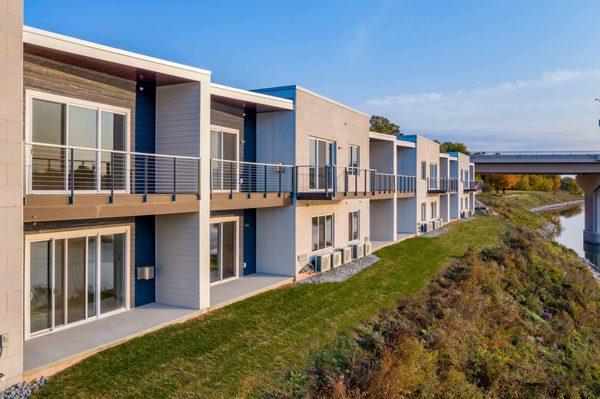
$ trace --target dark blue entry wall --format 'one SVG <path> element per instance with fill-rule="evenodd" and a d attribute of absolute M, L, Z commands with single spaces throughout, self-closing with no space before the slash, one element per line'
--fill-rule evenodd
<path fill-rule="evenodd" d="M 245 275 L 256 273 L 256 209 L 244 209 L 243 220 L 244 225 L 243 232 L 243 261 L 245 265 L 243 271 Z"/>
<path fill-rule="evenodd" d="M 155 279 L 147 280 L 137 280 L 137 266 L 155 266 L 155 216 L 135 217 L 135 286 L 135 307 L 155 302 Z M 144 80 L 138 79 L 136 90 L 135 131 L 135 152 L 155 153 L 155 124 L 156 88 L 153 82 L 153 76 L 145 76 Z"/>
<path fill-rule="evenodd" d="M 135 277 L 135 306 L 141 306 L 150 303 L 155 302 L 155 279 L 145 280 L 137 280 L 137 266 L 155 266 L 155 216 L 147 216 L 135 217 L 135 264 L 136 268 Z"/>

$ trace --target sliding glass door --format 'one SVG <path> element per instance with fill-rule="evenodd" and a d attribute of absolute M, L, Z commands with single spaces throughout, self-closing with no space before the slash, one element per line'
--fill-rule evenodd
<path fill-rule="evenodd" d="M 217 191 L 224 190 L 228 191 L 230 190 L 237 191 L 238 179 L 238 149 L 237 147 L 238 137 L 237 133 L 230 132 L 226 132 L 219 130 L 211 130 L 211 141 L 212 189 Z"/>
<path fill-rule="evenodd" d="M 309 138 L 310 182 L 310 189 L 325 189 L 327 182 L 330 189 L 333 184 L 333 175 L 328 175 L 326 179 L 326 165 L 335 165 L 336 161 L 336 146 L 334 142 L 326 141 L 321 139 Z M 330 174 L 333 171 L 329 171 Z"/>
<path fill-rule="evenodd" d="M 112 234 L 100 234 L 75 236 L 71 233 L 66 233 L 64 238 L 33 239 L 28 242 L 29 260 L 28 271 L 29 277 L 27 282 L 29 291 L 28 306 L 28 334 L 38 334 L 98 317 L 126 307 L 126 252 L 127 232 L 120 232 Z"/>
<path fill-rule="evenodd" d="M 225 221 L 210 224 L 210 282 L 214 283 L 232 278 L 237 277 L 237 262 L 236 258 L 237 248 L 237 221 Z"/>

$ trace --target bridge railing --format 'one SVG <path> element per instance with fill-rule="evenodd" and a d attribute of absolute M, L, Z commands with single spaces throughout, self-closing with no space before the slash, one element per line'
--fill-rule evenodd
<path fill-rule="evenodd" d="M 484 157 L 505 156 L 583 156 L 600 156 L 600 150 L 587 150 L 583 151 L 483 151 L 473 152 L 470 157 L 486 156 Z"/>

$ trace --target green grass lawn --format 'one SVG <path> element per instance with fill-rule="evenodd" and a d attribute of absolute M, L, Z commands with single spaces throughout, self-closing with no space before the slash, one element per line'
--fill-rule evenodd
<path fill-rule="evenodd" d="M 97 354 L 56 375 L 36 397 L 102 398 L 135 397 L 143 398 L 158 397 L 255 397 L 277 385 L 281 384 L 288 370 L 302 368 L 308 366 L 310 353 L 334 339 L 337 334 L 350 333 L 358 324 L 371 318 L 380 309 L 393 306 L 398 299 L 418 290 L 450 260 L 463 254 L 470 247 L 489 247 L 497 244 L 501 233 L 506 227 L 506 223 L 496 218 L 480 217 L 473 222 L 454 223 L 447 232 L 436 238 L 420 238 L 410 239 L 376 252 L 382 260 L 343 283 L 334 283 L 295 285 L 268 292 L 184 323 L 168 327 Z"/>

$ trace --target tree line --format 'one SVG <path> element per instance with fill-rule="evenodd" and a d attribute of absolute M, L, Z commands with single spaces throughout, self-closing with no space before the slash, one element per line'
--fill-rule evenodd
<path fill-rule="evenodd" d="M 563 190 L 575 194 L 581 194 L 582 190 L 576 182 L 574 178 L 570 177 L 561 177 L 558 175 L 521 175 L 499 174 L 489 174 L 480 176 L 480 180 L 484 182 L 483 190 L 495 190 L 498 194 L 501 190 L 504 194 L 508 190 L 531 191 L 557 192 Z"/>

